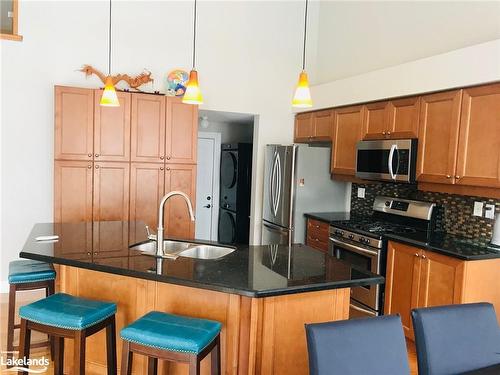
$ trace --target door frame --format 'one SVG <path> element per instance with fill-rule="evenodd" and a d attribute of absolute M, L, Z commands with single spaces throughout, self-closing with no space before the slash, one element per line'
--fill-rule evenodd
<path fill-rule="evenodd" d="M 213 185 L 212 208 L 213 206 L 212 215 L 212 227 L 210 236 L 212 241 L 217 241 L 218 235 L 219 204 L 220 194 L 220 173 L 221 151 L 221 133 L 215 132 L 208 132 L 198 131 L 198 139 L 210 139 L 214 141 L 214 145 L 213 172 Z"/>

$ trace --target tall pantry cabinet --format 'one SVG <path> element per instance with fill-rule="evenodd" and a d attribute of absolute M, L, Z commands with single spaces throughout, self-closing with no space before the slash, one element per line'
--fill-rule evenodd
<path fill-rule="evenodd" d="M 54 222 L 109 221 L 143 221 L 154 230 L 157 226 L 157 212 L 160 199 L 166 193 L 172 190 L 181 190 L 188 194 L 195 205 L 197 128 L 198 110 L 196 106 L 183 104 L 179 98 L 140 93 L 118 92 L 120 107 L 101 107 L 99 103 L 102 91 L 82 88 L 55 86 L 55 148 L 54 183 Z M 194 223 L 190 222 L 184 200 L 174 197 L 165 206 L 165 222 L 166 234 L 171 237 L 192 238 L 194 234 Z M 128 232 L 128 242 L 133 243 L 144 236 L 144 226 L 123 229 Z"/>

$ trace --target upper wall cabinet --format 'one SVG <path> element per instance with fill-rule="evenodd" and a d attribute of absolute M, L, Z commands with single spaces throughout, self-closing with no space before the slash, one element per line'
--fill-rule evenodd
<path fill-rule="evenodd" d="M 413 97 L 396 100 L 372 103 L 365 105 L 365 113 L 363 126 L 364 132 L 363 139 L 388 139 L 417 138 L 418 134 L 418 128 L 419 110 L 420 102 L 419 97 Z"/>
<path fill-rule="evenodd" d="M 363 130 L 363 122 L 364 106 L 349 106 L 351 107 L 340 108 L 334 111 L 334 122 L 332 142 L 332 153 L 331 170 L 332 174 L 355 176 L 356 149 L 356 144 L 362 138 Z"/>
<path fill-rule="evenodd" d="M 500 188 L 500 83 L 490 85 L 464 89 L 461 114 L 457 170 L 455 178 L 458 184 Z"/>
<path fill-rule="evenodd" d="M 186 164 L 195 164 L 197 160 L 197 143 L 198 121 L 198 106 L 182 103 L 181 98 L 177 97 L 166 97 L 166 104 L 167 108 L 166 113 L 166 159 L 167 163 Z"/>
<path fill-rule="evenodd" d="M 135 162 L 163 162 L 165 158 L 165 98 L 161 96 L 146 94 L 134 94 L 132 98 L 131 127 L 131 160 Z"/>
<path fill-rule="evenodd" d="M 462 89 L 422 96 L 421 101 L 421 111 L 420 115 L 418 157 L 417 174 L 417 180 L 421 182 L 451 184 L 455 183 L 455 175 L 459 130 Z"/>
<path fill-rule="evenodd" d="M 306 143 L 317 142 L 331 142 L 331 139 L 333 127 L 333 110 L 323 110 L 318 112 L 297 114 L 295 121 L 295 142 L 301 143 L 302 142 Z"/>
<path fill-rule="evenodd" d="M 120 103 L 120 107 L 106 107 L 100 105 L 102 90 L 94 90 L 94 157 L 96 161 L 130 161 L 130 122 L 131 94 L 124 92 L 116 92 Z"/>
<path fill-rule="evenodd" d="M 55 159 L 62 160 L 93 160 L 93 137 L 94 115 L 94 91 L 90 89 L 56 86 L 55 89 Z"/>

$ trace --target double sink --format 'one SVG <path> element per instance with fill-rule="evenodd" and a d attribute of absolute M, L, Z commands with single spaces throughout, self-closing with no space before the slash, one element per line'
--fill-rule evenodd
<path fill-rule="evenodd" d="M 163 240 L 163 247 L 164 251 L 161 258 L 176 259 L 179 257 L 183 257 L 207 260 L 213 260 L 221 258 L 233 252 L 236 249 L 232 247 L 221 246 L 172 240 Z M 145 255 L 158 257 L 156 253 L 157 246 L 157 242 L 153 240 L 139 243 L 131 246 L 130 249 L 133 250 L 138 251 Z"/>

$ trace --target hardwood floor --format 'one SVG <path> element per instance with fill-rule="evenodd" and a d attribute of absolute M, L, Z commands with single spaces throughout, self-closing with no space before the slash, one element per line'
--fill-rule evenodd
<path fill-rule="evenodd" d="M 8 294 L 0 294 L 0 350 L 4 351 L 6 347 L 6 332 L 7 322 L 8 300 Z M 418 375 L 416 353 L 414 343 L 407 339 L 407 344 L 408 356 L 410 365 L 411 375 Z M 18 298 L 17 309 L 18 306 L 44 297 L 43 292 L 34 291 L 36 292 L 24 292 L 18 293 Z M 32 358 L 38 358 L 43 356 L 50 357 L 49 350 L 46 348 L 38 348 L 32 350 L 31 355 Z M 45 336 L 35 332 L 33 334 L 33 341 L 41 341 L 45 340 Z M 49 375 L 53 375 L 52 362 L 46 374 Z M 15 343 L 17 343 L 19 330 L 16 330 L 15 337 Z M 3 373 L 4 367 L 0 367 L 0 373 Z M 94 374 L 88 373 L 88 375 L 92 375 Z"/>

